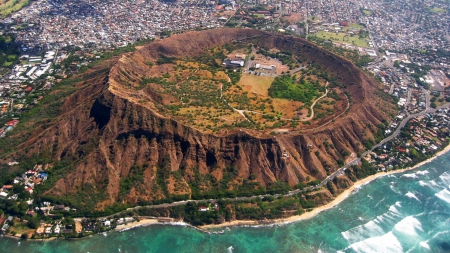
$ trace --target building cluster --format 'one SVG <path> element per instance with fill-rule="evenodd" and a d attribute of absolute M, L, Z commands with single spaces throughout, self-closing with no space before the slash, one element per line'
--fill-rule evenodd
<path fill-rule="evenodd" d="M 449 46 L 448 35 L 448 28 L 450 24 L 450 17 L 448 14 L 448 5 L 441 1 L 435 0 L 423 2 L 417 2 L 405 0 L 395 1 L 373 1 L 361 0 L 358 5 L 364 13 L 358 19 L 360 23 L 364 23 L 371 32 L 371 37 L 375 46 L 399 51 L 405 49 L 419 49 L 429 47 L 436 49 L 439 48 L 446 48 Z"/>
<path fill-rule="evenodd" d="M 18 185 L 23 186 L 24 190 L 31 195 L 35 186 L 44 183 L 47 179 L 48 175 L 45 171 L 53 166 L 49 164 L 44 165 L 36 165 L 31 169 L 27 171 L 20 176 L 18 176 L 14 179 L 13 184 L 3 185 L 0 191 L 0 198 L 4 198 L 16 200 L 18 199 L 18 194 L 14 194 L 13 189 L 14 185 Z M 33 200 L 28 200 L 30 206 L 33 202 Z"/>
<path fill-rule="evenodd" d="M 345 24 L 352 23 L 361 24 L 370 31 L 370 42 L 371 46 L 377 48 L 381 47 L 386 49 L 399 51 L 406 49 L 418 49 L 429 47 L 436 49 L 439 48 L 447 48 L 449 45 L 449 39 L 448 28 L 450 24 L 450 16 L 447 4 L 441 1 L 435 0 L 423 2 L 417 2 L 405 0 L 397 1 L 383 1 L 379 0 L 375 1 L 362 0 L 354 1 L 320 1 L 300 0 L 303 13 L 308 16 L 310 22 L 318 26 L 322 24 L 338 23 Z M 313 25 L 309 32 L 315 33 L 316 31 Z"/>
<path fill-rule="evenodd" d="M 213 14 L 218 13 L 216 1 L 191 1 L 187 0 L 175 1 L 160 1 L 156 0 L 142 1 L 120 1 L 70 0 L 66 1 L 50 0 L 46 1 L 40 0 L 32 3 L 29 7 L 23 9 L 2 21 L 5 25 L 28 24 L 16 30 L 16 41 L 20 43 L 24 50 L 35 48 L 59 48 L 70 45 L 83 45 L 91 43 L 99 47 L 123 46 L 139 40 L 152 38 L 164 31 L 182 31 L 199 27 L 210 28 L 222 25 Z"/>
<path fill-rule="evenodd" d="M 42 91 L 50 89 L 54 85 L 55 81 L 54 76 L 50 76 L 55 71 L 52 67 L 55 63 L 59 63 L 67 56 L 57 56 L 57 52 L 53 51 L 48 51 L 43 53 L 44 56 L 38 56 L 22 55 L 20 62 L 11 69 L 2 77 L 0 77 L 0 117 L 6 116 L 6 114 L 14 112 L 19 112 L 32 106 L 33 105 L 38 103 L 43 97 Z M 6 133 L 14 128 L 19 122 L 18 118 L 13 118 L 12 120 L 7 122 L 3 127 L 0 127 L 0 137 L 4 137 Z"/>
<path fill-rule="evenodd" d="M 8 132 L 14 129 L 14 128 L 20 121 L 17 119 L 13 119 L 9 121 L 8 121 L 4 126 L 0 128 L 0 137 L 4 137 L 6 134 Z"/>
<path fill-rule="evenodd" d="M 420 116 L 410 120 L 406 126 L 402 130 L 402 134 L 398 135 L 396 138 L 376 149 L 365 158 L 381 171 L 397 168 L 403 168 L 414 165 L 418 159 L 426 157 L 435 153 L 447 145 L 448 141 L 450 121 L 450 109 L 438 109 L 435 113 L 431 113 Z"/>

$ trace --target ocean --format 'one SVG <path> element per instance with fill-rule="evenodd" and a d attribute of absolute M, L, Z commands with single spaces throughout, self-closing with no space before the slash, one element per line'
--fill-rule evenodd
<path fill-rule="evenodd" d="M 22 241 L 6 238 L 0 238 L 0 252 L 43 252 L 47 253 L 84 252 L 125 252 L 129 253 L 140 252 L 378 252 L 450 252 L 450 152 L 416 169 L 403 173 L 384 176 L 358 188 L 336 207 L 325 211 L 310 219 L 287 224 L 279 224 L 270 226 L 221 228 L 214 232 L 207 233 L 185 225 L 157 225 L 133 228 L 127 231 L 106 233 L 72 241 L 58 240 L 45 242 L 31 241 Z"/>

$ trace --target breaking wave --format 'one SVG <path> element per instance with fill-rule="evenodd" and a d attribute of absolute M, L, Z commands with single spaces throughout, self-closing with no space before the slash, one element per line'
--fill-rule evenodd
<path fill-rule="evenodd" d="M 404 195 L 410 198 L 414 199 L 420 202 L 421 202 L 417 196 L 413 193 L 409 191 Z"/>
<path fill-rule="evenodd" d="M 435 194 L 435 196 L 444 201 L 448 203 L 450 203 L 450 191 L 446 189 L 443 190 Z"/>

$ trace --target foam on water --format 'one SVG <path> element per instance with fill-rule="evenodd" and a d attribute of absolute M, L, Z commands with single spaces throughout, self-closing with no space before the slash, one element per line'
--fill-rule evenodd
<path fill-rule="evenodd" d="M 392 183 L 390 186 L 389 186 L 392 191 L 397 194 L 401 195 L 401 192 L 399 190 L 398 191 Z"/>
<path fill-rule="evenodd" d="M 391 213 L 395 215 L 400 215 L 400 213 L 396 207 L 395 206 L 397 205 L 391 205 L 389 208 L 390 213 Z"/>
<path fill-rule="evenodd" d="M 376 236 L 380 236 L 386 233 L 380 225 L 385 223 L 386 221 L 390 220 L 390 222 L 397 220 L 400 215 L 401 215 L 400 211 L 395 206 L 401 207 L 400 201 L 397 201 L 395 204 L 390 206 L 388 212 L 378 216 L 374 219 L 364 224 L 355 227 L 340 233 L 349 243 L 354 243 L 359 241 L 363 238 L 366 238 Z M 361 221 L 363 220 L 361 217 L 357 218 Z"/>
<path fill-rule="evenodd" d="M 450 174 L 447 172 L 445 172 L 439 176 L 440 180 L 445 183 L 446 186 L 450 185 Z"/>
<path fill-rule="evenodd" d="M 421 171 L 417 171 L 416 174 L 419 175 L 424 175 L 429 174 L 429 171 L 428 170 L 425 170 Z"/>
<path fill-rule="evenodd" d="M 352 243 L 357 242 L 361 240 L 361 238 L 366 238 L 375 235 L 382 235 L 385 233 L 383 229 L 374 221 L 376 220 L 372 220 L 368 222 L 341 233 L 344 238 L 350 243 Z"/>
<path fill-rule="evenodd" d="M 448 203 L 450 203 L 450 191 L 446 189 L 443 190 L 435 194 L 435 196 L 444 201 Z"/>
<path fill-rule="evenodd" d="M 427 249 L 427 250 L 431 250 L 429 244 L 428 246 L 428 241 L 423 241 L 419 243 L 420 247 Z"/>
<path fill-rule="evenodd" d="M 421 180 L 419 182 L 420 187 L 421 186 L 428 186 L 428 184 Z"/>
<path fill-rule="evenodd" d="M 402 177 L 411 178 L 416 179 L 419 177 L 415 174 L 417 173 L 412 173 L 408 174 L 403 174 Z"/>
<path fill-rule="evenodd" d="M 434 186 L 438 186 L 438 184 L 434 181 L 436 180 L 432 180 L 431 179 L 430 184 Z"/>
<path fill-rule="evenodd" d="M 413 193 L 409 191 L 404 195 L 410 198 L 414 199 L 420 202 L 421 202 L 414 193 Z"/>
<path fill-rule="evenodd" d="M 450 201 L 450 152 L 435 162 L 445 161 L 442 165 L 434 162 L 407 173 L 407 177 L 401 174 L 393 175 L 372 182 L 334 208 L 324 211 L 313 218 L 285 225 L 261 225 L 257 228 L 251 227 L 243 227 L 216 229 L 209 231 L 200 230 L 184 223 L 165 223 L 157 226 L 137 228 L 120 233 L 116 231 L 107 232 L 107 236 L 97 235 L 78 240 L 54 240 L 43 243 L 39 241 L 22 241 L 18 247 L 18 241 L 0 236 L 1 252 L 19 253 L 24 252 L 66 253 L 79 252 L 121 252 L 125 253 L 138 252 L 241 252 L 245 253 L 256 252 L 376 252 L 450 252 L 441 244 L 448 242 L 450 237 L 449 225 Z"/>
<path fill-rule="evenodd" d="M 347 251 L 350 249 L 356 252 L 372 253 L 387 252 L 393 253 L 398 252 L 403 252 L 402 246 L 395 235 L 391 232 L 389 232 L 381 236 L 372 237 L 352 244 L 344 250 Z"/>
<path fill-rule="evenodd" d="M 393 229 L 395 232 L 407 235 L 408 236 L 419 236 L 417 232 L 418 231 L 423 231 L 422 226 L 422 225 L 419 220 L 418 220 L 412 216 L 407 216 L 395 225 Z"/>

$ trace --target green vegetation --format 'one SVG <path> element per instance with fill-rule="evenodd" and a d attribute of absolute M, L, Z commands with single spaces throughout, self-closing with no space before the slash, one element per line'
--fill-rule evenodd
<path fill-rule="evenodd" d="M 443 13 L 447 12 L 447 10 L 443 8 L 437 7 L 433 7 L 429 9 L 431 11 L 429 12 L 439 13 Z"/>
<path fill-rule="evenodd" d="M 327 40 L 335 41 L 341 43 L 345 43 L 352 44 L 359 47 L 367 47 L 369 46 L 368 41 L 369 41 L 367 37 L 360 37 L 362 36 L 348 34 L 344 32 L 335 33 L 333 32 L 320 31 L 315 34 L 316 38 L 317 37 Z"/>
<path fill-rule="evenodd" d="M 345 171 L 346 175 L 353 181 L 367 177 L 371 175 L 376 174 L 377 170 L 368 162 L 365 159 L 361 159 L 361 165 L 356 166 L 352 166 L 346 170 Z"/>
<path fill-rule="evenodd" d="M 361 11 L 364 15 L 368 16 L 372 16 L 373 15 L 373 11 L 368 9 L 361 9 Z"/>
<path fill-rule="evenodd" d="M 297 83 L 291 76 L 287 75 L 283 75 L 275 78 L 275 79 L 268 91 L 270 96 L 274 98 L 278 98 L 291 99 L 295 101 L 299 101 L 308 104 L 312 103 L 313 99 L 320 95 L 319 91 L 319 87 L 307 82 L 303 78 Z"/>
<path fill-rule="evenodd" d="M 368 66 L 366 65 L 374 60 L 369 56 L 367 55 L 360 55 L 358 51 L 356 50 L 344 49 L 346 48 L 334 46 L 330 43 L 325 43 L 325 39 L 321 38 L 317 36 L 312 35 L 308 37 L 308 40 L 315 42 L 315 43 L 323 45 L 323 47 L 327 49 L 348 59 L 354 63 L 359 67 L 360 67 Z"/>
<path fill-rule="evenodd" d="M 163 55 L 160 55 L 160 56 L 157 61 L 156 63 L 159 65 L 165 64 L 169 64 L 174 63 L 176 59 L 175 57 L 171 57 Z"/>
<path fill-rule="evenodd" d="M 132 188 L 144 183 L 143 174 L 147 166 L 142 167 L 137 165 L 133 165 L 130 170 L 130 172 L 128 176 L 127 177 L 123 177 L 120 182 L 119 194 L 119 198 L 124 198 L 129 192 Z"/>
<path fill-rule="evenodd" d="M 294 58 L 292 53 L 291 52 L 283 51 L 275 53 L 270 53 L 269 51 L 262 49 L 261 49 L 256 53 L 260 54 L 264 55 L 264 56 L 278 59 L 284 64 L 282 65 L 287 65 L 290 69 L 294 69 L 295 68 L 300 67 L 299 61 Z"/>
<path fill-rule="evenodd" d="M 215 223 L 220 223 L 234 219 L 243 220 L 253 219 L 251 220 L 274 219 L 285 217 L 286 213 L 299 214 L 304 213 L 305 211 L 315 207 L 323 200 L 318 196 L 306 194 L 298 194 L 292 196 L 275 198 L 271 196 L 244 201 L 217 200 L 218 210 L 215 210 L 212 203 L 204 202 L 195 203 L 190 201 L 184 206 L 179 206 L 163 208 L 140 208 L 135 211 L 138 215 L 145 216 L 168 217 L 179 219 L 183 219 L 184 221 L 197 226 Z M 200 211 L 199 207 L 208 207 L 209 211 Z"/>
<path fill-rule="evenodd" d="M 2 4 L 0 6 L 0 16 L 5 17 L 12 13 L 17 11 L 24 7 L 29 5 L 30 0 L 7 0 Z"/>
<path fill-rule="evenodd" d="M 0 66 L 2 66 L 6 68 L 10 68 L 11 67 L 17 62 L 20 52 L 18 47 L 14 42 L 14 37 L 12 37 L 12 35 L 7 36 L 5 35 L 0 35 Z"/>

